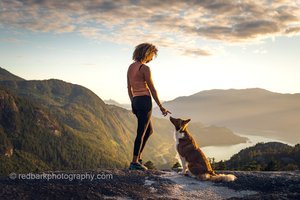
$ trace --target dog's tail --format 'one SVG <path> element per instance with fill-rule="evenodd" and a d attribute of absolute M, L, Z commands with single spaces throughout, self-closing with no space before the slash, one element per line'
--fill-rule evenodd
<path fill-rule="evenodd" d="M 235 175 L 231 174 L 214 174 L 206 173 L 202 175 L 201 174 L 199 178 L 202 180 L 210 180 L 215 182 L 219 182 L 223 181 L 226 182 L 230 182 L 235 180 L 238 178 Z"/>

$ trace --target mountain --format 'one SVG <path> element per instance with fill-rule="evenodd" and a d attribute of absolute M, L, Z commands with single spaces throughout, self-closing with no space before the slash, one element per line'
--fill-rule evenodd
<path fill-rule="evenodd" d="M 112 99 L 108 99 L 110 100 L 104 100 L 105 103 L 109 105 L 113 105 L 129 110 L 131 110 L 131 105 L 129 104 L 122 104 Z"/>
<path fill-rule="evenodd" d="M 0 82 L 0 104 L 1 108 L 0 117 L 0 174 L 6 174 L 10 172 L 22 172 L 35 170 L 42 171 L 48 169 L 93 169 L 101 167 L 127 167 L 131 159 L 136 130 L 136 118 L 130 111 L 113 105 L 107 105 L 95 94 L 90 90 L 79 85 L 68 83 L 57 79 L 27 81 L 22 79 L 12 80 L 3 76 Z M 145 148 L 144 159 L 153 161 L 157 167 L 166 167 L 172 165 L 176 160 L 176 154 L 174 144 L 174 128 L 168 120 L 153 118 L 154 132 Z M 198 128 L 193 132 L 200 146 L 209 145 L 236 144 L 247 140 L 234 134 L 229 130 L 221 127 L 205 127 L 200 122 L 190 125 Z M 227 139 L 216 140 L 220 135 Z"/>
<path fill-rule="evenodd" d="M 32 142 L 27 143 L 38 142 L 33 148 L 26 148 L 26 146 L 19 146 L 16 144 L 24 142 L 25 138 L 17 137 L 14 141 L 11 136 L 15 134 L 16 130 L 8 131 L 4 129 L 4 133 L 11 142 L 14 150 L 24 151 L 36 155 L 41 151 L 45 153 L 38 157 L 48 164 L 49 168 L 56 166 L 60 169 L 73 169 L 86 169 L 98 167 L 124 167 L 129 161 L 128 157 L 133 141 L 129 134 L 131 130 L 129 130 L 122 126 L 121 120 L 112 114 L 101 99 L 89 90 L 81 86 L 72 84 L 57 80 L 48 80 L 44 81 L 1 81 L 1 85 L 7 89 L 22 101 L 27 101 L 32 105 L 40 107 L 43 113 L 50 113 L 45 118 L 51 121 L 57 121 L 61 126 L 61 130 L 64 130 L 61 135 L 60 143 L 53 146 L 49 145 L 57 139 L 56 137 L 48 138 L 44 135 L 39 135 L 39 137 L 32 135 L 36 129 L 36 120 L 31 120 L 32 126 L 29 126 L 27 135 L 23 127 L 30 124 L 21 124 L 19 132 Z M 1 124 L 4 128 L 8 121 L 13 124 L 17 123 L 15 118 L 9 118 L 6 120 L 1 120 Z M 60 162 L 65 164 L 53 164 L 55 157 L 62 157 L 58 154 L 65 154 Z M 29 114 L 25 113 L 19 118 L 19 121 L 26 121 L 32 111 Z M 22 104 L 14 103 L 18 109 L 22 111 L 27 109 L 26 104 L 24 110 Z M 4 113 L 5 109 L 2 109 L 0 113 Z M 52 155 L 47 157 L 46 152 Z M 48 123 L 40 121 L 43 125 Z M 50 125 L 45 128 L 52 127 Z M 39 131 L 43 133 L 47 131 Z"/>
<path fill-rule="evenodd" d="M 267 143 L 259 143 L 252 147 L 249 147 L 240 151 L 240 152 L 232 156 L 228 161 L 216 163 L 216 168 L 220 168 L 232 170 L 253 170 L 257 171 L 262 170 L 268 171 L 299 170 L 300 168 L 300 144 L 295 145 L 294 147 L 289 145 L 277 142 L 269 142 Z"/>
<path fill-rule="evenodd" d="M 118 138 L 112 137 L 116 135 L 108 134 L 105 129 L 107 126 L 103 125 L 101 129 L 95 125 L 95 132 L 91 131 L 86 127 L 82 127 L 84 120 L 80 119 L 81 123 L 74 122 L 78 116 L 75 109 L 73 118 L 69 117 L 69 124 L 64 123 L 63 117 L 59 118 L 60 115 L 56 109 L 49 110 L 39 104 L 29 101 L 24 98 L 20 98 L 9 92 L 2 89 L 0 90 L 1 106 L 0 142 L 1 140 L 0 149 L 1 153 L 0 160 L 0 174 L 6 174 L 12 171 L 17 172 L 26 172 L 34 170 L 61 169 L 89 169 L 97 166 L 106 167 L 123 167 L 128 160 L 124 154 L 118 155 L 119 150 L 126 152 L 125 148 L 116 148 Z M 120 139 L 126 143 L 126 139 Z M 102 130 L 101 134 L 96 132 Z M 88 117 L 84 115 L 82 118 Z"/>
<path fill-rule="evenodd" d="M 25 80 L 15 75 L 0 67 L 0 80 L 12 80 L 16 81 L 21 80 Z"/>
<path fill-rule="evenodd" d="M 300 141 L 300 94 L 284 94 L 271 92 L 263 89 L 253 88 L 238 90 L 233 89 L 227 90 L 213 90 L 203 91 L 190 96 L 180 97 L 165 103 L 164 106 L 170 110 L 171 110 L 174 115 L 182 117 L 188 117 L 195 121 L 200 121 L 208 124 L 212 124 L 220 126 L 225 126 L 239 133 L 258 135 L 279 139 L 294 144 Z M 155 110 L 154 115 L 159 116 L 159 111 Z"/>
<path fill-rule="evenodd" d="M 112 99 L 108 99 L 110 100 L 104 100 L 105 103 L 109 105 L 113 105 L 126 109 L 131 111 L 132 110 L 131 105 L 132 104 L 122 104 Z M 163 103 L 165 102 L 161 100 L 162 104 Z M 154 106 L 155 108 L 155 105 Z"/>

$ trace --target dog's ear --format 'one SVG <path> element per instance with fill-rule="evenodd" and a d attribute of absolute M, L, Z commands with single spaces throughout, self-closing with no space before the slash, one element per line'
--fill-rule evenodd
<path fill-rule="evenodd" d="M 191 120 L 192 119 L 188 119 L 186 120 L 182 120 L 182 129 L 181 127 L 182 130 L 186 128 L 188 124 Z"/>
<path fill-rule="evenodd" d="M 184 124 L 188 124 L 191 120 L 192 119 L 186 119 L 188 120 L 184 120 Z"/>

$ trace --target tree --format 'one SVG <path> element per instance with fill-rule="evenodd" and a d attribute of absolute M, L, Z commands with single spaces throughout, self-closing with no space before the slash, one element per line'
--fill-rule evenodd
<path fill-rule="evenodd" d="M 294 164 L 290 163 L 288 165 L 284 166 L 282 170 L 292 171 L 297 170 L 298 170 L 298 166 Z"/>
<path fill-rule="evenodd" d="M 245 167 L 244 165 L 244 170 L 255 171 L 260 171 L 262 167 L 261 166 L 260 164 L 253 160 L 254 161 L 249 162 Z"/>
<path fill-rule="evenodd" d="M 269 162 L 268 162 L 267 166 L 263 169 L 266 171 L 274 171 L 279 170 L 279 162 L 273 159 Z"/>
<path fill-rule="evenodd" d="M 227 168 L 225 163 L 222 159 L 219 163 L 218 169 L 221 170 L 226 170 L 226 168 Z"/>
<path fill-rule="evenodd" d="M 157 169 L 153 163 L 153 162 L 149 160 L 150 161 L 147 161 L 144 165 L 149 169 L 156 170 Z"/>
<path fill-rule="evenodd" d="M 173 170 L 177 171 L 181 169 L 183 167 L 181 165 L 178 161 L 173 165 L 172 170 Z"/>

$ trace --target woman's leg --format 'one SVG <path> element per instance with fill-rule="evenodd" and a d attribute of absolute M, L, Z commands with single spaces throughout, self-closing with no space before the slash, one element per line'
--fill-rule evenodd
<path fill-rule="evenodd" d="M 133 158 L 132 162 L 136 163 L 138 160 L 142 144 L 143 144 L 143 139 L 147 131 L 150 122 L 152 106 L 151 97 L 134 97 L 132 104 L 132 107 L 138 121 L 137 131 L 137 135 L 134 144 Z"/>
<path fill-rule="evenodd" d="M 134 144 L 134 155 L 132 163 L 133 162 L 137 162 L 141 149 L 143 143 L 144 137 L 148 129 L 146 128 L 148 127 L 150 123 L 150 119 L 148 114 L 143 112 L 137 111 L 136 115 L 138 119 L 137 135 Z"/>
<path fill-rule="evenodd" d="M 138 159 L 140 159 L 144 148 L 146 143 L 148 140 L 150 136 L 153 132 L 153 129 L 151 121 L 150 121 L 148 126 L 147 129 L 147 130 L 144 136 L 142 145 L 140 151 L 140 153 Z"/>

